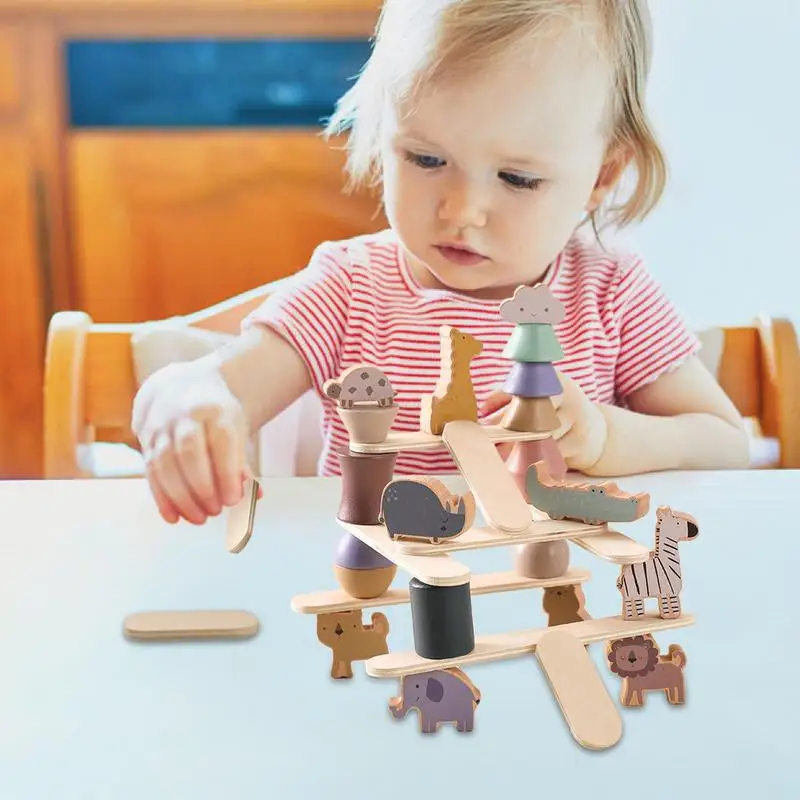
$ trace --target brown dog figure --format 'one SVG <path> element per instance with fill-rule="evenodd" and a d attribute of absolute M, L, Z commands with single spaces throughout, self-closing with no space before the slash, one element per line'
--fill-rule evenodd
<path fill-rule="evenodd" d="M 670 644 L 667 655 L 661 655 L 653 637 L 649 635 L 638 635 L 610 641 L 607 647 L 607 656 L 611 671 L 622 678 L 621 704 L 628 707 L 636 707 L 644 705 L 644 692 L 649 691 L 664 691 L 669 704 L 683 704 L 685 700 L 685 686 L 683 670 L 686 663 L 685 652 L 678 644 Z"/>
<path fill-rule="evenodd" d="M 317 615 L 317 635 L 320 642 L 332 650 L 331 678 L 340 679 L 353 677 L 352 662 L 366 659 L 388 653 L 387 637 L 389 630 L 388 618 L 381 612 L 372 613 L 371 624 L 363 624 L 361 610 L 354 610 Z"/>

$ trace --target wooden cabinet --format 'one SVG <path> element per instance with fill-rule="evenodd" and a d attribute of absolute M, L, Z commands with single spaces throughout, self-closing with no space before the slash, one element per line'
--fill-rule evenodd
<path fill-rule="evenodd" d="M 97 321 L 138 321 L 194 311 L 303 268 L 317 243 L 380 228 L 385 223 L 375 198 L 364 194 L 349 196 L 342 193 L 343 154 L 312 132 L 215 132 L 205 133 L 149 134 L 79 134 L 71 138 L 69 150 L 69 199 L 72 212 L 75 281 L 82 308 Z"/>
<path fill-rule="evenodd" d="M 85 97 L 68 83 L 76 45 L 126 41 L 162 44 L 185 42 L 282 42 L 327 41 L 332 51 L 343 52 L 346 42 L 367 43 L 379 12 L 380 0 L 203 0 L 27 0 L 0 0 L 0 349 L 0 479 L 42 475 L 42 385 L 47 325 L 56 310 L 84 309 L 97 322 L 127 322 L 162 318 L 194 311 L 303 268 L 317 243 L 385 227 L 377 196 L 344 194 L 344 151 L 320 137 L 320 126 L 274 112 L 303 83 L 306 59 L 298 52 L 290 64 L 282 53 L 266 56 L 269 64 L 289 66 L 290 76 L 277 78 L 260 94 L 253 75 L 230 68 L 224 79 L 237 87 L 235 124 L 179 121 L 192 102 L 189 94 L 179 94 L 173 106 L 179 124 L 160 125 L 123 118 L 116 124 L 95 124 L 86 118 Z M 333 83 L 358 72 L 352 61 L 331 57 L 314 71 L 306 118 L 329 106 Z M 84 84 L 96 101 L 102 88 L 135 105 L 136 115 L 149 107 L 141 86 L 130 86 L 125 68 L 118 83 L 83 63 Z M 212 73 L 192 80 L 208 109 L 219 111 L 219 94 Z M 161 84 L 176 79 L 155 68 L 145 89 L 164 97 Z"/>

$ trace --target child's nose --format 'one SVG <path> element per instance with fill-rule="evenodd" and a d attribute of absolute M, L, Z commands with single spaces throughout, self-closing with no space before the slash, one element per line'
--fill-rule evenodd
<path fill-rule="evenodd" d="M 439 208 L 439 216 L 442 221 L 447 223 L 455 228 L 471 227 L 481 227 L 485 225 L 487 220 L 487 201 L 485 195 L 481 188 L 465 181 L 459 181 L 448 186 L 441 200 Z"/>

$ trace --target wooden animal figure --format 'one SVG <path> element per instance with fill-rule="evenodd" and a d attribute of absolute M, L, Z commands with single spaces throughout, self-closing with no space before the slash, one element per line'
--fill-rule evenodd
<path fill-rule="evenodd" d="M 547 514 L 552 519 L 566 519 L 580 521 L 590 525 L 597 525 L 613 522 L 632 522 L 648 513 L 650 500 L 648 493 L 629 494 L 621 490 L 615 483 L 609 482 L 598 484 L 583 483 L 573 484 L 554 480 L 550 475 L 545 461 L 539 461 L 529 467 L 527 475 L 527 488 L 529 501 L 534 507 Z"/>
<path fill-rule="evenodd" d="M 389 708 L 395 719 L 403 719 L 410 709 L 418 710 L 421 732 L 427 734 L 436 732 L 443 723 L 452 723 L 460 733 L 473 731 L 475 711 L 481 699 L 481 693 L 462 670 L 456 667 L 406 675 L 401 680 L 401 694 L 390 699 Z"/>
<path fill-rule="evenodd" d="M 623 678 L 620 701 L 625 707 L 636 707 L 644 705 L 644 692 L 649 691 L 664 691 L 669 704 L 683 704 L 685 700 L 684 668 L 686 664 L 686 654 L 678 644 L 670 644 L 667 655 L 660 655 L 658 647 L 651 635 L 638 635 L 612 641 L 608 643 L 606 652 L 611 671 Z"/>
<path fill-rule="evenodd" d="M 389 630 L 389 624 L 386 615 L 378 611 L 372 614 L 371 624 L 363 624 L 361 609 L 321 614 L 317 615 L 317 635 L 320 642 L 332 650 L 331 677 L 338 679 L 353 678 L 352 662 L 371 658 L 378 655 L 388 654 L 387 638 Z"/>
<path fill-rule="evenodd" d="M 473 358 L 482 352 L 483 346 L 481 342 L 469 334 L 450 326 L 442 326 L 440 330 L 441 358 L 441 369 L 439 381 L 433 394 L 422 399 L 420 413 L 420 430 L 435 435 L 441 435 L 446 423 L 456 420 L 478 421 L 477 400 L 474 391 L 471 374 L 471 363 Z"/>
<path fill-rule="evenodd" d="M 435 545 L 444 539 L 455 538 L 471 527 L 474 520 L 476 505 L 471 491 L 461 495 L 452 495 L 441 480 L 431 477 L 412 477 L 398 478 L 387 484 L 382 493 L 379 522 L 386 525 L 387 531 L 391 539 L 426 539 Z"/>
<path fill-rule="evenodd" d="M 352 408 L 356 404 L 362 405 L 366 404 L 381 407 L 391 406 L 394 400 L 395 392 L 390 381 L 384 372 L 377 367 L 365 364 L 358 364 L 343 371 L 338 379 L 330 379 L 324 383 L 323 388 L 327 397 L 337 400 L 340 408 Z"/>
<path fill-rule="evenodd" d="M 660 618 L 675 618 L 681 615 L 680 594 L 683 584 L 678 542 L 697 538 L 699 531 L 696 520 L 687 513 L 673 511 L 669 506 L 661 506 L 656 511 L 655 547 L 646 561 L 623 566 L 616 585 L 622 596 L 622 615 L 627 621 L 644 615 L 644 599 L 657 598 Z"/>
<path fill-rule="evenodd" d="M 587 620 L 592 618 L 585 609 L 585 596 L 582 589 L 579 585 L 544 587 L 542 601 L 543 609 L 548 616 L 548 627 Z"/>

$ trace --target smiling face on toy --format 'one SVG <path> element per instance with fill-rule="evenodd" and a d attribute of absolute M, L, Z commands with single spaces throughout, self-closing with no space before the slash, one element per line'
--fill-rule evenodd
<path fill-rule="evenodd" d="M 503 319 L 518 324 L 532 323 L 557 324 L 563 320 L 565 313 L 565 309 L 563 305 L 552 293 L 547 285 L 541 284 L 535 287 L 527 286 L 519 286 L 512 297 L 500 304 L 500 314 Z"/>

